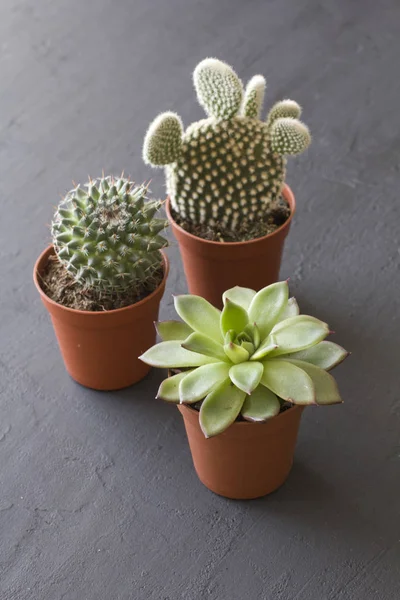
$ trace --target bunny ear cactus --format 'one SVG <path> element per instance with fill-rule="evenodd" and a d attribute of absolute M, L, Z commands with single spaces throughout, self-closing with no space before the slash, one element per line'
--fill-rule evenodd
<path fill-rule="evenodd" d="M 284 401 L 300 405 L 342 403 L 335 381 L 328 371 L 347 357 L 347 352 L 336 344 L 324 339 L 330 333 L 327 324 L 311 316 L 299 314 L 297 302 L 288 296 L 288 282 L 279 282 L 266 287 L 257 293 L 249 288 L 235 287 L 223 294 L 224 306 L 222 312 L 200 297 L 191 295 L 175 296 L 175 309 L 183 321 L 169 321 L 158 323 L 158 331 L 163 340 L 142 355 L 140 359 L 152 366 L 183 370 L 162 382 L 158 394 L 158 398 L 177 403 L 193 404 L 201 401 L 200 424 L 206 437 L 214 436 L 224 431 L 241 415 L 243 419 L 256 422 L 264 421 L 278 414 Z"/>
<path fill-rule="evenodd" d="M 175 113 L 167 112 L 158 116 L 149 127 L 144 143 L 143 156 L 145 162 L 155 167 L 165 166 L 167 187 L 173 209 L 183 218 L 195 224 L 206 224 L 212 227 L 219 223 L 233 231 L 242 223 L 250 223 L 263 217 L 273 202 L 279 199 L 285 180 L 286 156 L 298 154 L 307 148 L 311 140 L 307 127 L 299 121 L 301 110 L 298 104 L 290 99 L 279 102 L 272 107 L 265 122 L 260 119 L 266 82 L 261 75 L 253 76 L 244 91 L 242 83 L 232 68 L 225 63 L 215 59 L 205 59 L 196 67 L 193 77 L 197 98 L 209 118 L 191 124 L 184 132 L 181 119 Z"/>
<path fill-rule="evenodd" d="M 136 186 L 129 179 L 105 177 L 99 179 L 89 181 L 84 189 L 79 185 L 69 192 L 58 206 L 52 225 L 53 244 L 58 258 L 72 276 L 85 288 L 95 288 L 106 291 L 124 290 L 133 284 L 145 282 L 161 267 L 162 259 L 159 250 L 167 245 L 167 241 L 159 233 L 168 225 L 164 219 L 154 218 L 161 205 L 160 201 L 146 201 L 147 186 L 143 185 Z"/>

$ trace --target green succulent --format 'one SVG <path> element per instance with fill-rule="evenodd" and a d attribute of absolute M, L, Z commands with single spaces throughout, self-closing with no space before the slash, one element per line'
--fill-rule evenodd
<path fill-rule="evenodd" d="M 182 370 L 162 382 L 157 397 L 175 403 L 193 404 L 201 402 L 200 425 L 206 437 L 214 436 L 222 432 L 240 416 L 247 421 L 262 422 L 278 414 L 284 402 L 300 405 L 328 405 L 342 402 L 335 380 L 327 371 L 342 361 L 349 354 L 337 344 L 324 340 L 329 333 L 328 325 L 312 316 L 300 315 L 296 300 L 289 297 L 288 282 L 279 282 L 268 286 L 258 292 L 244 287 L 234 287 L 223 294 L 224 307 L 222 312 L 200 297 L 192 295 L 179 295 L 174 298 L 175 308 L 182 321 L 166 321 L 157 323 L 158 332 L 163 341 L 147 351 L 139 358 L 151 366 Z"/>
<path fill-rule="evenodd" d="M 195 69 L 193 77 L 198 100 L 209 118 L 191 124 L 184 132 L 181 118 L 173 112 L 162 113 L 151 123 L 145 138 L 143 152 L 144 161 L 154 167 L 165 167 L 167 187 L 173 209 L 184 219 L 196 224 L 206 224 L 212 227 L 218 224 L 234 231 L 243 222 L 250 223 L 264 217 L 267 210 L 279 199 L 285 180 L 286 155 L 300 154 L 309 144 L 311 140 L 308 129 L 299 119 L 301 107 L 291 99 L 275 103 L 264 122 L 260 118 L 266 82 L 263 76 L 257 75 L 251 78 L 244 92 L 242 83 L 231 67 L 216 59 L 209 58 L 201 62 Z"/>
<path fill-rule="evenodd" d="M 60 203 L 56 211 L 52 225 L 53 244 L 58 258 L 72 276 L 85 288 L 96 288 L 109 291 L 126 289 L 133 284 L 147 281 L 160 267 L 162 260 L 159 250 L 167 245 L 167 241 L 159 234 L 167 225 L 167 221 L 154 217 L 162 203 L 158 201 L 146 201 L 147 186 L 143 185 L 136 186 L 128 179 L 122 177 L 115 179 L 110 176 L 88 181 L 84 189 L 79 185 L 70 191 Z"/>

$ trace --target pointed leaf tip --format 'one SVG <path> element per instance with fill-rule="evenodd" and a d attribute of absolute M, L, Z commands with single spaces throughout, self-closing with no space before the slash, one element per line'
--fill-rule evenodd
<path fill-rule="evenodd" d="M 301 405 L 315 404 L 315 391 L 312 379 L 304 370 L 294 364 L 282 359 L 269 359 L 263 363 L 264 365 L 264 371 L 260 382 L 280 398 Z"/>
<path fill-rule="evenodd" d="M 171 376 L 164 380 L 160 385 L 156 398 L 166 401 L 177 403 L 179 402 L 179 385 L 183 379 L 193 372 L 193 370 L 188 370 Z"/>
<path fill-rule="evenodd" d="M 241 410 L 246 394 L 235 386 L 227 379 L 211 392 L 207 396 L 201 405 L 200 414 L 200 426 L 205 436 L 210 437 L 220 434 L 230 426 L 235 421 Z"/>
<path fill-rule="evenodd" d="M 325 340 L 317 344 L 301 351 L 287 355 L 290 358 L 304 361 L 315 365 L 328 371 L 332 369 L 339 364 L 344 361 L 349 354 L 344 348 L 333 342 Z M 286 358 L 283 355 L 282 358 Z"/>
<path fill-rule="evenodd" d="M 286 319 L 277 323 L 277 325 L 273 328 L 272 333 L 276 341 L 278 348 L 271 353 L 271 357 L 299 351 L 315 345 L 323 340 L 327 335 L 329 330 L 327 324 L 315 318 L 308 315 L 298 315 Z"/>
<path fill-rule="evenodd" d="M 261 363 L 253 362 L 243 362 L 230 367 L 229 376 L 234 385 L 249 395 L 259 386 L 263 372 L 263 366 Z"/>
<path fill-rule="evenodd" d="M 217 342 L 223 343 L 223 338 L 220 329 L 220 318 L 221 312 L 200 296 L 192 295 L 179 295 L 174 298 L 175 308 L 178 314 L 193 330 L 205 335 Z"/>
<path fill-rule="evenodd" d="M 194 331 L 186 323 L 178 321 L 173 320 L 169 321 L 161 321 L 155 322 L 156 331 L 163 341 L 168 341 L 172 340 L 181 341 L 185 340 Z"/>
<path fill-rule="evenodd" d="M 228 377 L 230 365 L 221 362 L 202 366 L 192 371 L 190 375 L 183 380 L 179 387 L 179 397 L 181 403 L 193 403 L 204 399 L 214 388 Z"/>
<path fill-rule="evenodd" d="M 261 341 L 265 339 L 272 329 L 288 301 L 288 285 L 286 281 L 282 281 L 268 286 L 256 293 L 250 304 L 248 312 L 250 321 L 255 322 L 260 331 Z"/>
<path fill-rule="evenodd" d="M 139 359 L 151 366 L 162 368 L 174 368 L 193 367 L 216 362 L 216 359 L 207 356 L 192 352 L 182 348 L 180 341 L 172 340 L 170 341 L 165 341 L 155 345 L 140 356 Z"/>
<path fill-rule="evenodd" d="M 224 292 L 223 297 L 224 305 L 227 299 L 228 299 L 238 304 L 247 311 L 249 307 L 252 300 L 256 293 L 255 291 L 251 289 L 238 286 L 236 286 Z"/>
<path fill-rule="evenodd" d="M 226 298 L 226 302 L 220 317 L 220 323 L 222 335 L 225 336 L 228 331 L 233 330 L 238 334 L 242 332 L 248 323 L 248 316 L 246 311 L 241 305 L 237 304 L 228 298 Z"/>
<path fill-rule="evenodd" d="M 197 352 L 207 356 L 214 357 L 220 361 L 224 361 L 227 362 L 227 358 L 223 348 L 222 344 L 216 342 L 210 338 L 204 335 L 197 332 L 192 332 L 188 337 L 182 344 L 182 347 L 193 352 Z"/>
<path fill-rule="evenodd" d="M 260 384 L 251 396 L 247 396 L 244 403 L 241 411 L 241 415 L 245 420 L 255 422 L 262 422 L 280 413 L 280 403 L 276 395 L 267 388 Z"/>
<path fill-rule="evenodd" d="M 313 383 L 316 395 L 315 400 L 317 405 L 329 405 L 342 403 L 343 401 L 340 395 L 338 387 L 334 378 L 325 370 L 317 366 L 307 362 L 288 358 L 287 360 L 301 369 L 310 377 Z"/>

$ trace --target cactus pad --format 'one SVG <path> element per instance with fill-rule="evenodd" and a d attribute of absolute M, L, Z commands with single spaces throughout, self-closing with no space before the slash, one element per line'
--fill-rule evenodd
<path fill-rule="evenodd" d="M 195 224 L 205 224 L 212 227 L 217 224 L 234 231 L 242 224 L 254 222 L 263 218 L 273 203 L 279 199 L 285 179 L 286 155 L 299 154 L 310 144 L 310 135 L 306 126 L 298 120 L 301 110 L 298 104 L 290 100 L 285 100 L 274 105 L 265 122 L 259 119 L 265 88 L 265 79 L 259 75 L 254 76 L 248 84 L 244 93 L 241 81 L 228 65 L 215 59 L 205 59 L 194 70 L 194 82 L 199 102 L 206 111 L 208 118 L 192 124 L 183 133 L 181 120 L 173 113 L 160 114 L 151 125 L 146 135 L 143 152 L 144 161 L 153 166 L 165 166 L 167 186 L 173 208 L 181 218 Z"/>

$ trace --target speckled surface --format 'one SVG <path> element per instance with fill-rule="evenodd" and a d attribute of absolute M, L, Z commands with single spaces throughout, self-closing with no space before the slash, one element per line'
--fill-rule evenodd
<path fill-rule="evenodd" d="M 0 6 L 0 194 L 1 198 L 0 443 L 0 598 L 6 600 L 201 600 L 395 600 L 400 597 L 399 472 L 400 467 L 398 368 L 399 316 L 399 82 L 396 71 L 400 49 L 400 8 L 396 0 L 353 2 L 304 1 L 118 0 L 3 0 Z M 49 240 L 48 227 L 55 205 L 72 181 L 83 181 L 88 174 L 125 171 L 140 180 L 152 177 L 154 195 L 163 195 L 163 174 L 148 170 L 141 162 L 141 144 L 149 120 L 167 108 L 180 112 L 186 124 L 203 116 L 192 89 L 191 70 L 207 54 L 230 61 L 245 80 L 258 71 L 268 76 L 267 103 L 289 95 L 304 105 L 304 117 L 315 137 L 309 152 L 289 164 L 288 181 L 296 193 L 298 210 L 286 247 L 282 270 L 304 310 L 328 321 L 337 339 L 354 354 L 335 372 L 345 400 L 344 406 L 305 410 L 294 467 L 288 483 L 274 495 L 254 502 L 232 502 L 213 495 L 199 483 L 193 470 L 181 418 L 176 409 L 153 399 L 162 373 L 154 371 L 136 387 L 117 393 L 97 393 L 78 386 L 65 373 L 48 317 L 30 280 L 34 260 Z M 173 265 L 160 316 L 172 316 L 171 293 L 187 290 L 176 245 L 168 250 Z"/>

